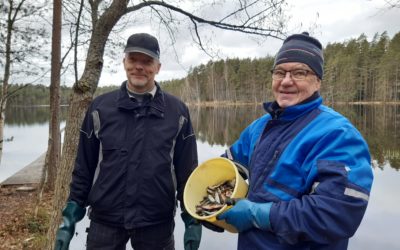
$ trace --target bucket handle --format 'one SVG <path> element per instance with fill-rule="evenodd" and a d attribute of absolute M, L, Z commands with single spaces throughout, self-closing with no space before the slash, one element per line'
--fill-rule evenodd
<path fill-rule="evenodd" d="M 229 209 L 233 206 L 239 201 L 244 198 L 227 198 L 225 202 L 226 206 L 227 204 L 227 209 Z M 206 219 L 207 221 L 212 222 L 218 221 L 216 220 L 217 216 L 213 216 L 213 217 Z"/>
<path fill-rule="evenodd" d="M 233 206 L 239 201 L 243 199 L 244 198 L 227 198 L 225 202 L 225 204 L 229 206 Z"/>

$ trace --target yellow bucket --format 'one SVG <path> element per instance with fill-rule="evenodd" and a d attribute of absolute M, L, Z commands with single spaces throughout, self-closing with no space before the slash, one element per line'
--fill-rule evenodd
<path fill-rule="evenodd" d="M 239 173 L 234 163 L 228 159 L 219 157 L 208 160 L 198 166 L 192 173 L 188 179 L 184 191 L 183 198 L 185 207 L 191 216 L 199 220 L 204 220 L 214 224 L 215 225 L 223 228 L 232 233 L 237 233 L 236 228 L 230 224 L 226 223 L 225 220 L 217 220 L 217 216 L 231 207 L 232 206 L 225 205 L 219 210 L 211 215 L 205 216 L 201 216 L 196 213 L 196 207 L 205 196 L 207 196 L 207 187 L 209 186 L 216 185 L 228 180 L 236 178 L 236 183 L 231 198 L 242 198 L 246 197 L 248 190 L 248 185 Z"/>

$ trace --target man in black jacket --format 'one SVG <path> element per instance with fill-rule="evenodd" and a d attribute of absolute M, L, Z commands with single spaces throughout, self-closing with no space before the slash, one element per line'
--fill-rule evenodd
<path fill-rule="evenodd" d="M 91 220 L 87 240 L 87 249 L 124 249 L 129 239 L 134 250 L 174 249 L 174 217 L 178 198 L 183 212 L 181 215 L 186 227 L 184 238 L 185 249 L 198 249 L 201 236 L 201 225 L 186 213 L 183 204 L 183 190 L 187 179 L 197 164 L 197 152 L 196 141 L 187 106 L 175 97 L 163 91 L 154 79 L 161 66 L 158 40 L 149 34 L 139 33 L 129 37 L 125 50 L 123 62 L 127 77 L 120 89 L 97 97 L 90 105 L 82 125 L 78 152 L 73 173 L 70 193 L 67 204 L 63 212 L 63 223 L 58 231 L 56 239 L 56 249 L 67 249 L 77 222 L 82 219 L 85 213 L 85 207 L 89 206 L 89 216 Z"/>

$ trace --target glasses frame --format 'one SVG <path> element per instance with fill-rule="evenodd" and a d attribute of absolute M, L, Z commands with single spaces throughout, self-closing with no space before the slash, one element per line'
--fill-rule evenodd
<path fill-rule="evenodd" d="M 306 69 L 294 69 L 290 70 L 278 69 L 273 69 L 270 71 L 272 75 L 272 79 L 275 80 L 283 80 L 286 76 L 289 71 L 291 79 L 301 81 L 306 79 L 308 75 L 316 75 L 313 71 Z M 304 77 L 295 77 L 293 73 L 291 73 L 295 71 L 301 71 L 305 72 Z M 284 73 L 283 77 L 279 77 L 274 73 L 277 71 L 283 71 Z"/>

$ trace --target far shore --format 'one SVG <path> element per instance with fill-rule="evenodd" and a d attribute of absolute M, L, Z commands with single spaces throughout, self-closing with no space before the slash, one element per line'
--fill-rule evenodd
<path fill-rule="evenodd" d="M 186 102 L 187 105 L 192 106 L 208 107 L 225 106 L 245 106 L 256 105 L 260 105 L 264 102 L 244 102 L 224 101 L 208 101 L 204 102 Z M 346 102 L 341 102 L 343 101 L 334 102 L 324 101 L 324 104 L 329 105 L 400 105 L 400 101 L 393 102 L 377 101 L 368 101 Z M 50 105 L 46 104 L 42 104 L 44 105 L 9 105 L 12 107 L 50 107 Z M 62 104 L 59 106 L 63 107 L 67 107 L 70 105 L 66 104 Z"/>
<path fill-rule="evenodd" d="M 249 105 L 247 106 L 254 105 L 259 105 L 263 103 L 261 102 L 258 103 L 254 102 L 242 102 L 222 101 L 209 101 L 207 102 L 186 102 L 187 105 L 192 106 L 208 107 L 219 106 L 236 106 Z M 369 102 L 365 101 L 353 102 L 332 102 L 324 101 L 324 104 L 329 105 L 400 105 L 400 101 L 396 102 L 389 102 L 379 101 Z"/>

